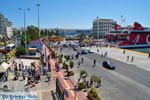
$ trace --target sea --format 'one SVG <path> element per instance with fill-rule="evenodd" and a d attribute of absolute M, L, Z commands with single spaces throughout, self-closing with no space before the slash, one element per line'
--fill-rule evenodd
<path fill-rule="evenodd" d="M 150 48 L 143 48 L 139 49 L 129 49 L 131 50 L 144 53 L 150 53 Z"/>

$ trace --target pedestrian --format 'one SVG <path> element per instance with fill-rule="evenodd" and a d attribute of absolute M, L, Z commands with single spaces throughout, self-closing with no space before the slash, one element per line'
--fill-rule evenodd
<path fill-rule="evenodd" d="M 124 49 L 123 54 L 125 54 L 125 50 Z"/>
<path fill-rule="evenodd" d="M 132 55 L 131 62 L 132 64 L 134 57 Z"/>
<path fill-rule="evenodd" d="M 23 70 L 21 68 L 21 64 L 19 62 L 19 71 Z"/>
<path fill-rule="evenodd" d="M 72 55 L 72 60 L 74 60 L 74 55 Z"/>
<path fill-rule="evenodd" d="M 5 77 L 5 81 L 8 81 L 8 75 L 6 73 Z"/>
<path fill-rule="evenodd" d="M 47 73 L 48 83 L 51 79 L 51 72 L 49 72 Z"/>
<path fill-rule="evenodd" d="M 27 73 L 28 71 L 28 67 L 26 65 L 25 70 Z"/>
<path fill-rule="evenodd" d="M 38 71 L 38 72 L 38 82 L 40 80 L 41 82 L 40 71 Z"/>
<path fill-rule="evenodd" d="M 97 83 L 97 87 L 101 87 L 101 79 L 102 79 L 100 75 L 99 78 L 99 79 Z"/>
<path fill-rule="evenodd" d="M 96 64 L 96 60 L 94 58 L 94 68 Z"/>
<path fill-rule="evenodd" d="M 81 59 L 81 63 L 83 63 L 83 56 Z"/>
<path fill-rule="evenodd" d="M 78 69 L 80 66 L 80 59 L 78 62 Z"/>
<path fill-rule="evenodd" d="M 127 56 L 127 63 L 129 60 L 129 56 Z"/>
<path fill-rule="evenodd" d="M 99 49 L 97 49 L 97 52 L 99 52 Z"/>
<path fill-rule="evenodd" d="M 148 56 L 150 59 L 150 52 Z"/>
<path fill-rule="evenodd" d="M 93 81 L 94 80 L 90 79 L 90 88 L 93 84 Z"/>
<path fill-rule="evenodd" d="M 24 64 L 25 63 L 21 62 L 22 66 L 22 69 L 24 69 Z"/>
<path fill-rule="evenodd" d="M 25 80 L 25 76 L 26 74 L 25 70 L 22 72 L 23 80 Z"/>
<path fill-rule="evenodd" d="M 103 51 L 101 56 L 102 58 L 103 56 Z"/>
<path fill-rule="evenodd" d="M 90 88 L 89 83 L 89 81 L 87 81 L 86 84 L 87 88 Z"/>

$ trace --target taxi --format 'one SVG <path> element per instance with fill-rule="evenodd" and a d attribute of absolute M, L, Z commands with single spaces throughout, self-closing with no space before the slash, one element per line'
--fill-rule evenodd
<path fill-rule="evenodd" d="M 4 42 L 0 42 L 0 44 L 2 47 L 5 43 Z"/>

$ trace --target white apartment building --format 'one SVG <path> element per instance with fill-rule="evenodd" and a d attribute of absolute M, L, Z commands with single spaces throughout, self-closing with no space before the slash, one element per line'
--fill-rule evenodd
<path fill-rule="evenodd" d="M 5 18 L 5 22 L 4 20 L 6 31 L 6 35 L 9 39 L 10 38 L 13 36 L 13 32 L 12 23 L 8 18 Z"/>
<path fill-rule="evenodd" d="M 110 30 L 114 28 L 116 23 L 117 22 L 111 19 L 97 19 L 93 21 L 93 26 L 92 33 L 94 37 L 95 38 L 99 38 L 104 37 L 105 34 L 109 32 L 110 32 Z"/>

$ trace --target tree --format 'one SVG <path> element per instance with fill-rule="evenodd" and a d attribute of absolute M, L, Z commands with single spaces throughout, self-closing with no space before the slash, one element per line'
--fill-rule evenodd
<path fill-rule="evenodd" d="M 52 36 L 56 34 L 54 33 L 52 29 L 51 34 Z"/>
<path fill-rule="evenodd" d="M 58 36 L 59 36 L 59 30 L 56 30 L 56 31 L 55 35 Z"/>
<path fill-rule="evenodd" d="M 42 30 L 41 29 L 40 35 L 43 36 L 45 35 L 45 32 Z"/>
<path fill-rule="evenodd" d="M 50 31 L 48 31 L 48 36 L 50 36 L 51 38 L 52 35 Z"/>
<path fill-rule="evenodd" d="M 25 35 L 24 33 L 21 37 L 21 45 L 24 46 L 25 46 Z M 26 36 L 27 44 L 29 44 L 31 40 L 30 37 L 30 35 L 28 33 Z"/>
<path fill-rule="evenodd" d="M 29 35 L 31 40 L 35 40 L 40 38 L 39 37 L 38 28 L 33 26 L 32 24 L 31 26 L 28 26 L 27 28 L 27 32 L 26 30 L 27 35 Z"/>
<path fill-rule="evenodd" d="M 48 30 L 46 28 L 45 31 L 45 35 L 44 33 L 45 37 L 48 33 Z"/>
<path fill-rule="evenodd" d="M 85 38 L 85 34 L 82 32 L 79 36 L 79 40 L 83 40 Z"/>

